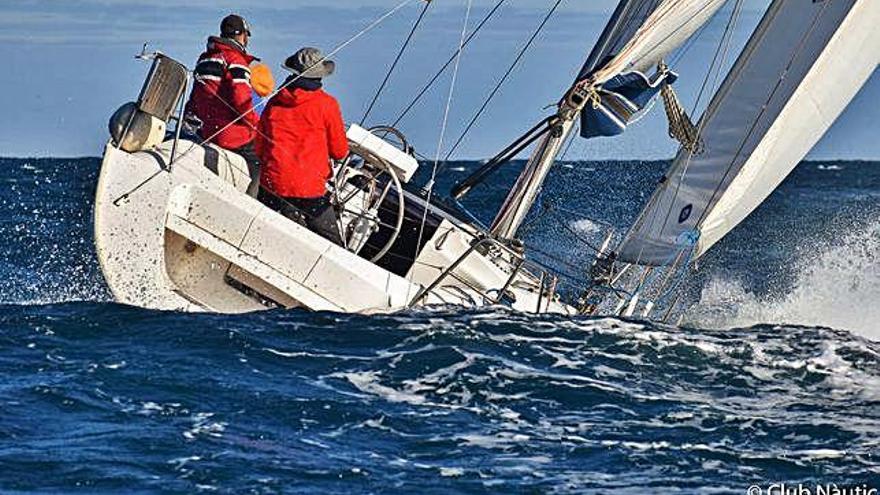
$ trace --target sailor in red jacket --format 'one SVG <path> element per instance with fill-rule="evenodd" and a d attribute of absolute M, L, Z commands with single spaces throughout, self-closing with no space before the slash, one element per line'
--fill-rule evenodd
<path fill-rule="evenodd" d="M 292 217 L 290 206 L 305 217 L 307 224 L 319 233 L 338 242 L 339 237 L 335 227 L 335 219 L 328 218 L 332 212 L 327 194 L 327 182 L 331 175 L 331 159 L 341 160 L 349 154 L 349 148 L 340 107 L 336 99 L 322 90 L 322 79 L 335 71 L 335 62 L 326 60 L 317 48 L 303 48 L 285 61 L 284 68 L 292 73 L 278 93 L 271 99 L 261 117 L 257 141 L 257 149 L 262 163 L 260 200 L 268 206 Z"/>
<path fill-rule="evenodd" d="M 248 163 L 252 178 L 256 179 L 259 175 L 259 161 L 253 146 L 259 118 L 253 109 L 250 64 L 259 59 L 247 53 L 246 49 L 251 34 L 250 27 L 245 19 L 232 13 L 221 21 L 221 37 L 211 36 L 208 40 L 206 51 L 199 57 L 194 73 L 195 81 L 190 99 L 187 104 L 187 121 L 190 125 L 194 123 L 199 137 L 243 156 Z M 253 192 L 257 192 L 255 179 Z"/>

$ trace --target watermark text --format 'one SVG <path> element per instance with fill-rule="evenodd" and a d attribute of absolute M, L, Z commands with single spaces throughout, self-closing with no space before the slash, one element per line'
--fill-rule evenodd
<path fill-rule="evenodd" d="M 746 490 L 746 495 L 880 495 L 880 490 L 865 484 L 858 485 L 848 484 L 847 485 L 831 483 L 810 485 L 806 484 L 795 484 L 774 483 L 765 485 L 752 485 Z"/>

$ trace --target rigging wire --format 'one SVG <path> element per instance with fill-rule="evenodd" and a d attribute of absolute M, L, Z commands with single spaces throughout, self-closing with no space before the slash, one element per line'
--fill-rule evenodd
<path fill-rule="evenodd" d="M 456 58 L 451 78 L 450 85 L 440 131 L 431 177 L 426 187 L 425 202 L 425 206 L 419 229 L 419 233 L 415 247 L 414 259 L 418 258 L 418 252 L 422 242 L 430 204 L 434 188 L 450 114 L 460 67 L 461 57 L 469 23 L 473 0 L 467 0 L 467 6 L 465 12 Z"/>
<path fill-rule="evenodd" d="M 579 216 L 584 214 L 558 206 L 558 202 L 551 202 L 545 203 L 541 201 L 544 208 L 541 214 L 524 226 L 521 230 L 524 233 L 528 232 L 530 228 L 534 227 L 538 222 L 542 218 L 546 215 L 550 215 L 553 221 L 567 231 L 578 241 L 597 254 L 601 254 L 602 250 L 590 241 L 585 238 L 571 228 L 570 225 L 556 212 L 561 212 Z M 577 133 L 576 129 L 569 138 L 566 148 L 560 157 L 560 161 L 564 161 L 566 156 L 575 140 Z M 601 221 L 594 221 L 608 227 L 614 229 L 611 225 Z M 529 249 L 534 249 L 530 245 Z"/>
<path fill-rule="evenodd" d="M 494 6 L 478 24 L 456 51 L 423 87 L 398 116 L 390 126 L 397 127 L 400 123 L 418 103 L 436 82 L 449 66 L 453 64 L 462 51 L 471 41 L 507 0 L 498 0 Z"/>
<path fill-rule="evenodd" d="M 511 161 L 528 147 L 549 132 L 559 117 L 554 115 L 544 119 L 497 154 L 463 180 L 454 185 L 451 194 L 455 199 L 460 199 L 470 191 L 473 187 L 484 182 L 485 178 L 496 171 L 501 166 Z"/>
<path fill-rule="evenodd" d="M 702 25 L 695 34 L 688 39 L 684 46 L 680 49 L 669 63 L 670 67 L 675 67 L 689 53 L 691 49 L 703 35 L 707 29 L 709 22 Z"/>
<path fill-rule="evenodd" d="M 452 155 L 464 141 L 467 135 L 482 115 L 520 62 L 553 15 L 557 11 L 563 0 L 557 0 L 543 19 L 526 43 L 519 52 L 512 63 L 485 100 L 482 105 L 469 122 L 454 144 L 445 156 L 444 161 L 448 161 Z"/>
<path fill-rule="evenodd" d="M 553 214 L 552 210 L 560 210 L 556 202 L 550 203 L 546 203 L 542 200 L 542 196 L 539 194 L 537 201 L 539 201 L 544 208 L 539 216 L 523 225 L 520 230 L 522 236 L 528 233 L 532 227 L 536 226 L 541 218 L 548 214 Z M 576 139 L 575 136 L 579 135 L 580 122 L 577 122 L 574 131 L 569 134 L 565 148 L 558 161 L 553 164 L 566 160 L 565 159 Z"/>
<path fill-rule="evenodd" d="M 425 17 L 429 8 L 432 4 L 433 0 L 424 0 L 425 4 L 418 17 L 388 70 L 383 80 L 372 99 L 359 123 L 363 126 L 390 80 L 393 73 L 409 45 L 413 39 L 415 34 Z"/>

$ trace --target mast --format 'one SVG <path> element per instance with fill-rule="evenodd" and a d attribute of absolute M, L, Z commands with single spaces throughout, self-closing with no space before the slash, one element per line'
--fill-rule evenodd
<path fill-rule="evenodd" d="M 538 144 L 492 223 L 490 233 L 497 238 L 513 239 L 531 208 L 565 141 L 569 138 L 577 119 L 588 102 L 598 99 L 597 91 L 603 83 L 626 71 L 642 70 L 655 64 L 676 48 L 713 16 L 726 0 L 621 0 L 573 85 L 559 104 L 556 120 L 551 130 Z"/>
<path fill-rule="evenodd" d="M 513 239 L 527 214 L 530 210 L 546 178 L 560 151 L 563 144 L 573 130 L 578 109 L 569 109 L 565 111 L 560 107 L 560 120 L 541 141 L 535 150 L 505 201 L 490 228 L 490 232 L 494 237 L 502 239 Z"/>
<path fill-rule="evenodd" d="M 497 238 L 508 239 L 514 238 L 525 217 L 531 208 L 549 171 L 556 159 L 564 142 L 568 139 L 574 127 L 574 123 L 578 113 L 575 109 L 564 112 L 561 104 L 557 115 L 561 118 L 553 128 L 539 143 L 492 223 L 490 233 Z M 634 0 L 621 0 L 610 18 L 581 71 L 578 79 L 594 70 L 598 64 L 605 56 L 612 43 L 616 33 L 620 30 L 621 24 L 638 1 Z"/>

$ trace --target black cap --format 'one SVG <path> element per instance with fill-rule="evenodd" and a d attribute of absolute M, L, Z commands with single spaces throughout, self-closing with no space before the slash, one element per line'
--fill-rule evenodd
<path fill-rule="evenodd" d="M 244 18 L 236 14 L 232 14 L 227 16 L 222 20 L 220 28 L 222 36 L 227 37 L 238 35 L 244 33 L 251 35 L 250 26 Z"/>

